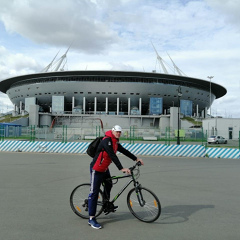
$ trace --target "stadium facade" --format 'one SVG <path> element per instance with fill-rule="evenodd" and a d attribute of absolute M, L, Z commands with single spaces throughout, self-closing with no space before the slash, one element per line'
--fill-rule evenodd
<path fill-rule="evenodd" d="M 65 71 L 64 67 L 66 63 L 66 56 L 69 48 L 59 60 L 55 61 L 56 56 L 51 63 L 40 73 L 18 76 L 6 79 L 0 82 L 0 91 L 7 94 L 14 106 L 13 115 L 23 115 L 29 112 L 29 125 L 42 126 L 52 126 L 56 121 L 60 126 L 65 124 L 75 127 L 83 126 L 90 119 L 100 119 L 106 127 L 116 124 L 120 124 L 127 129 L 130 125 L 142 127 L 159 127 L 164 128 L 169 126 L 173 129 L 179 128 L 179 115 L 184 116 L 193 116 L 197 118 L 206 118 L 207 112 L 214 100 L 223 97 L 227 91 L 223 86 L 215 83 L 200 79 L 188 77 L 178 68 L 171 58 L 174 68 L 178 75 L 173 74 L 169 74 L 163 60 L 158 54 L 154 46 L 153 46 L 163 73 L 149 72 L 119 71 Z"/>
<path fill-rule="evenodd" d="M 48 123 L 56 116 L 67 114 L 75 116 L 94 115 L 102 115 L 127 116 L 157 118 L 170 113 L 170 108 L 178 107 L 180 105 L 180 113 L 187 116 L 197 116 L 205 118 L 208 109 L 214 100 L 220 98 L 226 94 L 226 89 L 220 85 L 215 83 L 211 83 L 205 80 L 183 76 L 150 72 L 110 71 L 57 71 L 55 72 L 46 72 L 19 76 L 7 79 L 0 82 L 0 91 L 7 94 L 14 106 L 14 111 L 18 114 L 24 111 L 29 112 L 32 105 L 39 106 L 36 111 L 40 113 L 40 122 L 36 125 L 41 125 L 41 115 L 48 115 Z"/>

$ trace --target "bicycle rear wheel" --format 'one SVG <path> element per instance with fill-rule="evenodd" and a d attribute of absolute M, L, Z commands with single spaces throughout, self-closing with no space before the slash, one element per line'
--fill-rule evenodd
<path fill-rule="evenodd" d="M 87 219 L 89 218 L 88 209 L 88 198 L 90 190 L 90 184 L 86 183 L 87 184 L 82 184 L 76 187 L 72 192 L 70 196 L 70 205 L 72 209 L 75 214 L 82 218 Z M 102 190 L 100 190 L 98 200 L 96 215 L 96 217 L 98 216 L 102 213 L 103 209 L 103 195 Z"/>
<path fill-rule="evenodd" d="M 140 187 L 138 193 L 136 193 L 135 188 L 130 190 L 127 197 L 127 204 L 130 211 L 135 217 L 141 221 L 146 222 L 152 222 L 158 219 L 161 213 L 161 205 L 159 200 L 157 196 L 150 190 L 146 188 L 142 187 Z"/>

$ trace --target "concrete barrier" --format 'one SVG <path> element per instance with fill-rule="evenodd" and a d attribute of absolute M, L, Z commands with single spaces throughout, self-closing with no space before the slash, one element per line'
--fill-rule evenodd
<path fill-rule="evenodd" d="M 85 136 L 84 139 L 87 140 L 93 140 L 97 137 L 95 136 Z"/>
<path fill-rule="evenodd" d="M 150 141 L 148 140 L 153 141 L 157 141 L 157 137 L 143 137 L 143 141 L 144 140 Z"/>
<path fill-rule="evenodd" d="M 187 157 L 198 157 L 221 158 L 225 158 L 240 159 L 240 153 L 239 149 L 223 148 L 207 148 L 201 145 L 175 145 L 153 144 L 143 144 L 135 143 L 137 144 L 122 143 L 123 146 L 134 154 L 137 155 L 162 156 Z M 65 143 L 57 142 L 46 142 L 38 141 L 34 142 L 26 141 L 7 141 L 9 140 L 0 142 L 0 151 L 23 152 L 31 152 L 64 153 L 72 153 L 79 154 L 77 153 L 85 154 L 88 146 L 91 143 L 87 142 L 69 142 Z"/>

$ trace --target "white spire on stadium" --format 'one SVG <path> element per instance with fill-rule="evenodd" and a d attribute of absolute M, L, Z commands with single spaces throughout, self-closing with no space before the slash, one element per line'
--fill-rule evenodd
<path fill-rule="evenodd" d="M 172 74 L 183 76 L 188 76 L 180 69 L 178 67 L 174 62 L 168 53 L 167 53 L 173 65 L 173 68 L 166 62 L 161 58 L 152 42 L 151 42 L 155 52 L 157 56 L 157 60 L 155 61 L 158 61 L 159 65 L 160 72 L 164 73 L 165 74 L 170 74 L 168 70 L 166 69 L 172 69 L 170 70 L 174 73 Z M 56 58 L 59 53 L 59 51 L 56 55 L 51 62 L 51 63 L 46 66 L 41 72 L 52 72 L 61 71 L 65 71 L 65 67 L 67 62 L 67 54 L 70 48 L 70 45 L 69 47 L 66 51 L 59 59 L 55 61 Z"/>
<path fill-rule="evenodd" d="M 56 61 L 55 60 L 59 52 L 58 52 L 49 65 L 48 65 L 40 72 L 53 72 L 58 71 L 62 71 L 66 70 L 64 69 L 67 62 L 67 54 L 70 48 L 70 45 L 69 47 L 65 53 Z"/>
<path fill-rule="evenodd" d="M 162 68 L 162 73 L 167 74 L 169 74 L 169 71 L 168 73 L 167 67 L 171 69 L 172 70 L 174 74 L 182 76 L 187 76 L 184 72 L 179 69 L 172 59 L 168 53 L 167 53 L 173 65 L 173 68 L 170 66 L 161 58 L 152 42 L 151 42 L 157 56 L 157 60 L 159 64 L 160 72 Z"/>

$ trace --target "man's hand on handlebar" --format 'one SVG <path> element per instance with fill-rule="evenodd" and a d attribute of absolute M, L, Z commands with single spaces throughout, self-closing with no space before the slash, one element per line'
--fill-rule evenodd
<path fill-rule="evenodd" d="M 138 158 L 137 159 L 136 161 L 141 163 L 141 165 L 144 165 L 143 160 Z"/>
<path fill-rule="evenodd" d="M 131 167 L 129 170 L 129 168 L 125 168 L 121 169 L 122 172 L 130 175 L 131 174 L 131 170 L 132 170 L 136 167 Z M 136 162 L 137 162 L 136 166 L 138 165 L 139 166 L 144 165 L 143 160 L 138 158 L 137 158 Z"/>
<path fill-rule="evenodd" d="M 131 172 L 129 168 L 124 168 L 120 170 L 122 171 L 122 172 L 127 174 L 131 174 Z"/>

